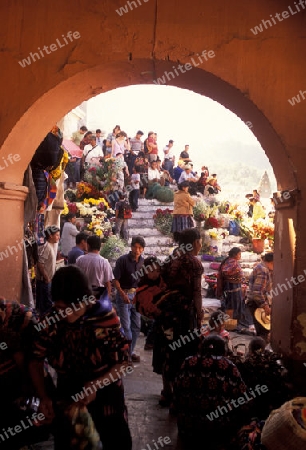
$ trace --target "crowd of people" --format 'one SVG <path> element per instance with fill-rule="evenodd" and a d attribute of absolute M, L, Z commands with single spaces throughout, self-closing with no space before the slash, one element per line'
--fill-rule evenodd
<path fill-rule="evenodd" d="M 178 431 L 186 450 L 194 447 L 199 440 L 212 441 L 210 449 L 255 449 L 248 433 L 243 430 L 255 416 L 255 429 L 276 408 L 296 394 L 280 361 L 281 357 L 268 349 L 269 334 L 256 313 L 260 309 L 269 317 L 272 308 L 270 294 L 272 283 L 273 253 L 264 254 L 261 263 L 255 266 L 249 280 L 248 292 L 243 296 L 242 283 L 243 279 L 239 261 L 241 249 L 233 247 L 219 268 L 218 289 L 224 301 L 224 308 L 211 315 L 208 328 L 203 325 L 204 318 L 202 284 L 204 267 L 197 256 L 202 248 L 202 236 L 191 220 L 193 204 L 192 189 L 202 189 L 204 195 L 214 195 L 221 190 L 215 173 L 211 178 L 207 167 L 203 167 L 201 178 L 193 172 L 188 145 L 180 155 L 180 163 L 175 166 L 171 140 L 163 150 L 164 158 L 160 162 L 156 134 L 151 131 L 142 143 L 143 131 L 138 131 L 134 139 L 128 139 L 126 133 L 117 125 L 104 141 L 100 129 L 93 135 L 83 126 L 72 137 L 83 153 L 81 157 L 71 157 L 66 169 L 68 187 L 80 181 L 86 164 L 99 164 L 102 158 L 124 158 L 126 174 L 132 174 L 133 191 L 150 186 L 150 182 L 177 183 L 178 189 L 175 194 L 173 229 L 177 246 L 164 263 L 152 255 L 144 259 L 145 239 L 139 235 L 132 238 L 129 252 L 119 257 L 113 268 L 100 254 L 102 242 L 99 236 L 81 232 L 75 214 L 68 214 L 62 230 L 54 225 L 44 229 L 44 242 L 38 248 L 36 305 L 32 308 L 10 300 L 0 299 L 0 338 L 8 347 L 0 352 L 0 376 L 4 395 L 0 410 L 3 429 L 9 438 L 0 433 L 0 448 L 14 450 L 41 440 L 53 433 L 55 449 L 132 450 L 132 441 L 124 392 L 124 377 L 133 371 L 135 363 L 141 364 L 141 358 L 136 352 L 142 316 L 151 320 L 151 328 L 152 370 L 161 376 L 162 383 L 159 404 L 177 417 Z M 224 327 L 225 314 L 232 310 L 240 331 L 247 330 L 256 335 L 245 358 L 239 358 Z M 7 434 L 30 413 L 42 418 L 37 432 Z M 60 239 L 67 265 L 56 270 L 56 247 Z M 130 201 L 136 211 L 138 195 L 130 193 Z M 119 205 L 116 209 L 119 229 L 122 220 Z M 126 199 L 122 188 L 120 202 Z M 239 408 L 228 406 L 239 401 Z"/>
<path fill-rule="evenodd" d="M 194 169 L 192 160 L 189 154 L 189 145 L 185 145 L 176 164 L 173 148 L 174 142 L 171 138 L 161 150 L 157 141 L 157 133 L 149 131 L 145 139 L 143 131 L 138 130 L 133 138 L 129 137 L 117 124 L 104 140 L 101 134 L 101 130 L 97 129 L 94 133 L 83 126 L 73 134 L 71 139 L 80 149 L 80 153 L 70 158 L 66 170 L 67 176 L 66 187 L 74 188 L 83 178 L 85 168 L 91 165 L 98 165 L 106 158 L 122 158 L 126 164 L 123 169 L 123 183 L 120 187 L 124 192 L 127 182 L 130 186 L 129 199 L 134 211 L 138 208 L 138 196 L 145 197 L 148 186 L 156 182 L 166 186 L 173 184 L 178 185 L 184 181 L 188 181 L 190 185 L 190 193 L 195 195 L 198 191 L 207 197 L 219 193 L 221 189 L 217 179 L 217 173 L 210 174 L 207 166 L 202 167 L 200 177 Z"/>

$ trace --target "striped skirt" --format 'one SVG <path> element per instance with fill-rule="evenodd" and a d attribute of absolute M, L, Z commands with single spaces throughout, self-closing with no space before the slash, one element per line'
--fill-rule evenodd
<path fill-rule="evenodd" d="M 193 228 L 195 226 L 194 221 L 191 215 L 187 216 L 188 215 L 181 215 L 177 214 L 179 215 L 173 215 L 173 220 L 171 230 L 172 233 L 176 232 L 180 232 L 184 230 L 189 228 Z"/>

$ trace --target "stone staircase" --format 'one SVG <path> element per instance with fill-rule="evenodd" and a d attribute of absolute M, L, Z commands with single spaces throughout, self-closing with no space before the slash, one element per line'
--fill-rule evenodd
<path fill-rule="evenodd" d="M 174 247 L 173 238 L 164 235 L 155 228 L 153 216 L 157 209 L 169 209 L 173 210 L 173 202 L 169 203 L 162 203 L 155 199 L 150 200 L 144 199 L 139 199 L 139 207 L 137 212 L 133 212 L 133 217 L 128 220 L 129 234 L 128 246 L 126 252 L 130 251 L 130 244 L 133 236 L 140 235 L 145 239 L 146 245 L 144 253 L 144 257 L 151 255 L 157 256 L 160 260 L 164 260 L 167 256 L 171 254 Z M 249 244 L 240 244 L 241 236 L 228 235 L 222 242 L 222 254 L 226 257 L 231 247 L 237 246 L 241 248 L 242 253 L 240 263 L 246 277 L 250 274 L 254 264 L 260 260 L 260 256 L 256 255 L 252 252 Z M 210 262 L 202 261 L 205 273 L 215 271 L 210 268 Z M 205 241 L 207 238 L 207 230 L 202 230 L 201 233 Z"/>
<path fill-rule="evenodd" d="M 129 244 L 130 244 L 133 236 L 140 235 L 145 239 L 146 245 L 144 253 L 144 257 L 152 254 L 163 260 L 169 255 L 174 247 L 172 238 L 164 235 L 155 228 L 153 216 L 157 209 L 169 209 L 173 210 L 173 202 L 169 203 L 162 203 L 156 200 L 139 199 L 139 207 L 137 212 L 133 212 L 133 217 L 128 220 L 129 234 Z M 128 247 L 126 251 L 130 251 Z"/>

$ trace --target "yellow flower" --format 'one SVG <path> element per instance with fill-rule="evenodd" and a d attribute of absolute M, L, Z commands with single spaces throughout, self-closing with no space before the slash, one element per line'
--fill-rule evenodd
<path fill-rule="evenodd" d="M 99 229 L 94 233 L 99 236 L 102 234 L 102 230 L 100 229 Z"/>
<path fill-rule="evenodd" d="M 69 213 L 69 211 L 68 206 L 66 201 L 64 201 L 64 208 L 61 212 L 61 214 L 65 215 Z"/>

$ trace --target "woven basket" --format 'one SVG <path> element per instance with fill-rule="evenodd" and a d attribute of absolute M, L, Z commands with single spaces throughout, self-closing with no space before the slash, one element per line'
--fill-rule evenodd
<path fill-rule="evenodd" d="M 306 408 L 306 397 L 298 397 L 285 403 L 278 409 L 271 412 L 263 428 L 261 438 L 262 444 L 266 446 L 267 450 L 301 450 L 306 449 L 306 430 L 299 425 L 292 414 L 292 410 L 298 408 Z"/>
<path fill-rule="evenodd" d="M 236 329 L 237 327 L 237 320 L 235 319 L 228 319 L 228 320 L 224 322 L 224 326 L 227 331 L 232 331 Z"/>

